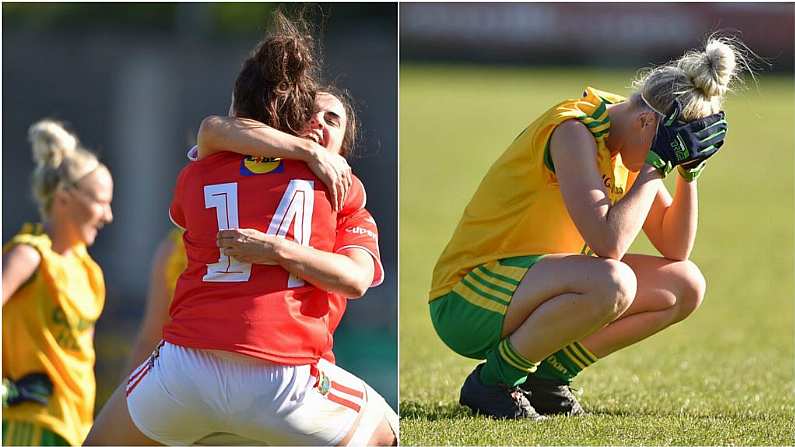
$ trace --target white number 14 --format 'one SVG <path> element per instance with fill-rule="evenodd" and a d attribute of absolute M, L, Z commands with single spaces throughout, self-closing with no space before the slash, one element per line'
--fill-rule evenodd
<path fill-rule="evenodd" d="M 268 227 L 267 234 L 285 238 L 291 226 L 295 225 L 293 234 L 296 242 L 306 246 L 310 243 L 312 227 L 312 218 L 314 203 L 314 182 L 309 180 L 301 180 L 295 179 L 290 181 L 286 190 Z M 227 183 L 204 186 L 205 208 L 216 208 L 216 213 L 218 229 L 228 229 L 239 228 L 237 190 L 237 182 Z M 251 264 L 238 261 L 232 257 L 221 254 L 218 262 L 207 265 L 207 271 L 202 280 L 209 282 L 243 282 L 249 280 L 251 273 Z M 305 282 L 291 274 L 286 287 L 291 288 L 303 286 Z"/>

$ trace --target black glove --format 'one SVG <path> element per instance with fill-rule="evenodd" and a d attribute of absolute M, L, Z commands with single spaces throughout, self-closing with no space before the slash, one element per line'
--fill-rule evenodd
<path fill-rule="evenodd" d="M 656 134 L 646 161 L 657 169 L 664 177 L 676 166 L 682 165 L 684 169 L 693 169 L 700 166 L 708 158 L 715 154 L 723 144 L 727 129 L 724 111 L 703 118 L 686 123 L 679 120 L 681 113 L 681 103 L 675 99 L 670 109 L 659 124 Z"/>
<path fill-rule="evenodd" d="M 11 380 L 7 378 L 3 378 L 3 387 L 2 391 L 3 407 L 13 406 L 25 402 L 34 402 L 46 406 L 53 391 L 53 385 L 47 374 L 41 373 L 30 373 L 15 381 Z"/>

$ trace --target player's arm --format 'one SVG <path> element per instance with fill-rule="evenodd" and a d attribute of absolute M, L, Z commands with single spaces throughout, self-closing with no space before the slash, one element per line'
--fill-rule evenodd
<path fill-rule="evenodd" d="M 319 288 L 351 298 L 362 297 L 373 281 L 375 267 L 373 259 L 366 251 L 356 248 L 349 248 L 336 253 L 326 252 L 282 238 L 266 234 L 253 229 L 234 229 L 218 231 L 218 245 L 224 255 L 231 256 L 241 261 L 254 264 L 278 265 L 298 277 L 309 282 Z"/>
<path fill-rule="evenodd" d="M 208 116 L 202 121 L 197 138 L 198 160 L 218 152 L 229 151 L 241 154 L 262 157 L 273 157 L 297 160 L 305 162 L 324 184 L 330 192 L 332 204 L 336 212 L 341 208 L 347 191 L 351 183 L 351 170 L 345 158 L 328 150 L 311 140 L 299 137 L 280 131 L 255 120 L 242 118 L 215 116 Z"/>
<path fill-rule="evenodd" d="M 558 125 L 550 140 L 550 149 L 561 192 L 568 211 L 577 228 L 590 248 L 599 256 L 618 260 L 622 258 L 639 232 L 661 185 L 660 175 L 652 166 L 644 165 L 633 185 L 624 197 L 613 205 L 603 184 L 596 162 L 597 147 L 592 135 L 580 121 L 570 120 Z"/>
<path fill-rule="evenodd" d="M 682 176 L 677 175 L 675 195 L 672 199 L 666 188 L 661 184 L 643 227 L 646 234 L 651 242 L 664 257 L 674 260 L 685 260 L 689 257 L 694 245 L 697 230 L 698 206 L 696 182 L 688 182 Z"/>
<path fill-rule="evenodd" d="M 252 119 L 217 116 L 208 116 L 201 123 L 197 138 L 198 158 L 201 159 L 218 152 L 229 151 L 251 156 L 286 158 L 308 162 L 317 157 L 321 151 L 326 151 L 323 147 L 310 140 L 298 137 L 278 130 Z"/>
<path fill-rule="evenodd" d="M 177 246 L 169 236 L 160 243 L 153 260 L 149 283 L 149 288 L 146 301 L 146 306 L 143 320 L 130 356 L 129 363 L 124 373 L 128 373 L 148 357 L 162 337 L 162 329 L 169 319 L 168 311 L 172 296 L 166 277 L 166 269 L 168 260 Z"/>
<path fill-rule="evenodd" d="M 38 251 L 29 245 L 23 244 L 17 244 L 2 255 L 2 297 L 4 305 L 22 285 L 32 277 L 41 262 L 41 257 Z"/>
<path fill-rule="evenodd" d="M 301 245 L 291 240 L 280 239 L 275 250 L 281 266 L 292 274 L 305 280 L 321 289 L 340 294 L 348 298 L 358 298 L 364 295 L 372 283 L 375 272 L 375 267 L 373 259 L 370 254 L 363 250 L 356 248 L 348 248 L 336 253 L 332 253 Z"/>

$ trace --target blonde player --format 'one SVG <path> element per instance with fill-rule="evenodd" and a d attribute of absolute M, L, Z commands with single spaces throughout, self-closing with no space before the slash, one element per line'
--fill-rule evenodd
<path fill-rule="evenodd" d="M 111 204 L 113 183 L 109 170 L 90 152 L 80 146 L 77 138 L 55 121 L 43 120 L 30 127 L 29 135 L 37 165 L 33 175 L 33 194 L 39 206 L 42 223 L 27 224 L 4 246 L 2 263 L 3 325 L 3 445 L 80 445 L 91 427 L 95 396 L 93 333 L 94 325 L 102 310 L 105 297 L 105 288 L 102 271 L 89 255 L 86 248 L 93 243 L 99 230 L 112 220 Z"/>
<path fill-rule="evenodd" d="M 589 87 L 580 96 L 554 106 L 524 129 L 486 174 L 435 267 L 430 295 L 430 313 L 437 333 L 450 348 L 464 356 L 486 360 L 471 373 L 461 389 L 460 402 L 479 413 L 506 418 L 540 418 L 544 414 L 583 414 L 582 408 L 569 389 L 569 382 L 583 369 L 611 353 L 635 343 L 687 317 L 699 306 L 705 294 L 705 278 L 689 257 L 695 241 L 697 225 L 697 180 L 706 160 L 722 145 L 726 127 L 720 107 L 731 82 L 736 76 L 738 52 L 728 39 L 710 38 L 704 50 L 690 52 L 674 62 L 649 71 L 635 82 L 636 91 L 628 99 Z M 626 251 L 642 228 L 662 256 L 633 255 Z M 672 198 L 660 179 L 676 168 L 676 192 Z"/>

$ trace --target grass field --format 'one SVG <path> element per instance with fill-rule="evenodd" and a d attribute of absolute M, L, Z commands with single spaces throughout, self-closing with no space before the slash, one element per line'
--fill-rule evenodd
<path fill-rule="evenodd" d="M 589 416 L 582 418 L 553 418 L 544 422 L 498 421 L 472 416 L 457 404 L 460 385 L 477 362 L 453 354 L 435 335 L 428 316 L 427 295 L 433 265 L 450 236 L 464 208 L 486 170 L 523 127 L 550 106 L 563 99 L 578 96 L 586 85 L 627 95 L 632 72 L 626 71 L 451 67 L 400 64 L 400 404 L 402 445 L 503 445 L 508 444 L 585 445 L 791 445 L 795 440 L 793 424 L 794 392 L 793 287 L 793 176 L 795 145 L 795 91 L 792 77 L 761 75 L 759 83 L 728 99 L 725 107 L 730 125 L 727 143 L 700 179 L 700 228 L 692 259 L 701 267 L 709 285 L 704 304 L 691 318 L 638 344 L 599 361 L 574 381 Z M 642 235 L 633 247 L 633 252 L 654 253 Z"/>

